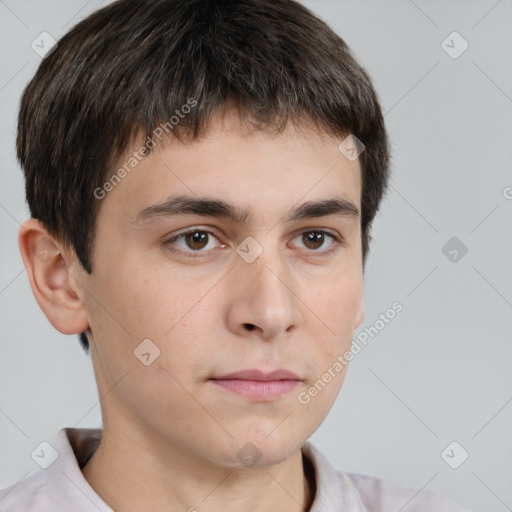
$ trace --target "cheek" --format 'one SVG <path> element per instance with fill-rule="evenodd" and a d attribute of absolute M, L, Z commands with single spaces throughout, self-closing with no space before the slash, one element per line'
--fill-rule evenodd
<path fill-rule="evenodd" d="M 308 364 L 312 372 L 313 380 L 319 379 L 329 370 L 336 375 L 315 402 L 314 409 L 318 407 L 325 411 L 332 404 L 343 381 L 346 371 L 346 367 L 342 370 L 336 370 L 333 366 L 340 357 L 345 360 L 344 354 L 351 349 L 355 322 L 361 298 L 361 281 L 355 276 L 349 279 L 336 279 L 323 289 L 322 293 L 318 293 L 310 299 L 311 309 L 307 330 L 307 338 L 314 341 L 310 346 L 304 347 L 309 355 Z"/>
<path fill-rule="evenodd" d="M 325 324 L 326 330 L 336 337 L 346 334 L 353 329 L 355 320 L 360 304 L 362 296 L 362 280 L 357 275 L 345 276 L 339 276 L 333 275 L 328 282 L 324 282 L 321 286 L 310 287 L 302 292 L 302 296 L 307 298 L 304 302 L 308 306 L 310 314 L 316 317 Z"/>
<path fill-rule="evenodd" d="M 117 306 L 116 308 L 126 324 L 133 340 L 148 338 L 158 340 L 163 340 L 170 336 L 180 325 L 182 321 L 186 318 L 190 300 L 178 282 L 171 280 L 159 279 L 143 275 L 132 274 L 132 277 L 115 290 L 113 299 Z"/>

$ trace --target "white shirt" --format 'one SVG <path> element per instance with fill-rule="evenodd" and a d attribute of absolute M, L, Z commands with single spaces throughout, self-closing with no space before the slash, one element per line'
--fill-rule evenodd
<path fill-rule="evenodd" d="M 102 434 L 102 429 L 86 429 L 64 428 L 59 431 L 54 448 L 46 444 L 33 454 L 35 460 L 39 459 L 41 467 L 46 467 L 18 483 L 0 491 L 0 512 L 114 512 L 111 508 L 99 497 L 85 479 L 81 471 L 98 446 Z M 303 445 L 302 452 L 314 469 L 316 484 L 316 493 L 310 512 L 468 512 L 450 499 L 426 490 L 421 491 L 399 487 L 385 482 L 375 477 L 335 470 L 329 462 L 309 441 Z"/>

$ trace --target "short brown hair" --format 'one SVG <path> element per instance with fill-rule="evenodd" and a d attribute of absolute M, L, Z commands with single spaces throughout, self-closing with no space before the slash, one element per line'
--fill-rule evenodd
<path fill-rule="evenodd" d="M 115 163 L 138 133 L 150 138 L 157 125 L 165 122 L 192 97 L 198 104 L 172 129 L 172 137 L 194 140 L 204 133 L 212 116 L 229 102 L 236 105 L 241 116 L 251 119 L 261 129 L 272 127 L 280 131 L 289 119 L 305 119 L 333 136 L 353 134 L 366 146 L 359 158 L 362 169 L 361 220 L 363 267 L 369 248 L 371 225 L 387 186 L 389 174 L 389 145 L 379 102 L 367 72 L 357 63 L 345 42 L 328 25 L 295 0 L 118 0 L 90 15 L 60 39 L 56 48 L 44 59 L 23 94 L 18 123 L 17 154 L 25 174 L 26 196 L 32 217 L 39 219 L 52 235 L 73 249 L 86 272 L 92 273 L 95 224 L 100 202 L 93 192 L 107 180 Z M 79 338 L 87 352 L 88 342 L 83 332 Z"/>

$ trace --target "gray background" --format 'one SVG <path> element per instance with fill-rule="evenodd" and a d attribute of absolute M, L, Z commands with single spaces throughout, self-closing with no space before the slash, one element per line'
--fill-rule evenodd
<path fill-rule="evenodd" d="M 373 325 L 396 300 L 403 304 L 403 311 L 384 327 L 353 360 L 337 402 L 312 440 L 339 469 L 373 475 L 397 484 L 444 493 L 473 511 L 512 511 L 512 238 L 511 234 L 512 208 L 512 94 L 512 1 L 312 0 L 303 3 L 324 18 L 346 41 L 372 76 L 382 101 L 393 146 L 393 175 L 390 191 L 375 222 L 365 281 L 365 320 L 356 335 Z M 0 290 L 0 489 L 40 470 L 29 455 L 43 439 L 53 444 L 58 429 L 65 426 L 98 427 L 102 422 L 91 362 L 79 346 L 77 337 L 62 335 L 52 328 L 33 297 L 17 245 L 18 225 L 28 217 L 21 172 L 15 158 L 14 145 L 18 97 L 41 61 L 30 44 L 44 30 L 58 39 L 76 22 L 107 2 L 96 0 L 49 0 L 44 2 L 0 0 L 0 98 L 2 115 L 0 120 L 1 174 L 0 203 L 1 245 Z M 440 454 L 454 440 L 469 453 L 469 458 L 456 470 L 449 467 Z M 469 249 L 454 263 L 441 249 L 454 236 Z M 441 42 L 456 30 L 470 46 L 456 59 L 447 54 L 461 50 L 461 40 L 449 38 L 443 47 Z M 460 455 L 459 448 L 450 453 L 452 464 Z"/>

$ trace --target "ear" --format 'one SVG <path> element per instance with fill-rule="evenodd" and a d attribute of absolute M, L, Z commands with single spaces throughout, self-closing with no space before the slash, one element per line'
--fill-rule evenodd
<path fill-rule="evenodd" d="M 355 324 L 354 325 L 354 330 L 358 328 L 361 324 L 364 318 L 364 312 L 363 297 L 361 297 L 361 302 L 360 300 L 359 308 L 356 314 Z"/>
<path fill-rule="evenodd" d="M 27 273 L 32 291 L 36 300 L 48 319 L 55 329 L 64 334 L 76 334 L 89 330 L 89 325 L 82 297 L 82 292 L 80 284 L 74 276 L 73 260 L 62 244 L 51 236 L 41 222 L 31 217 L 21 225 L 18 237 L 19 248 Z"/>

